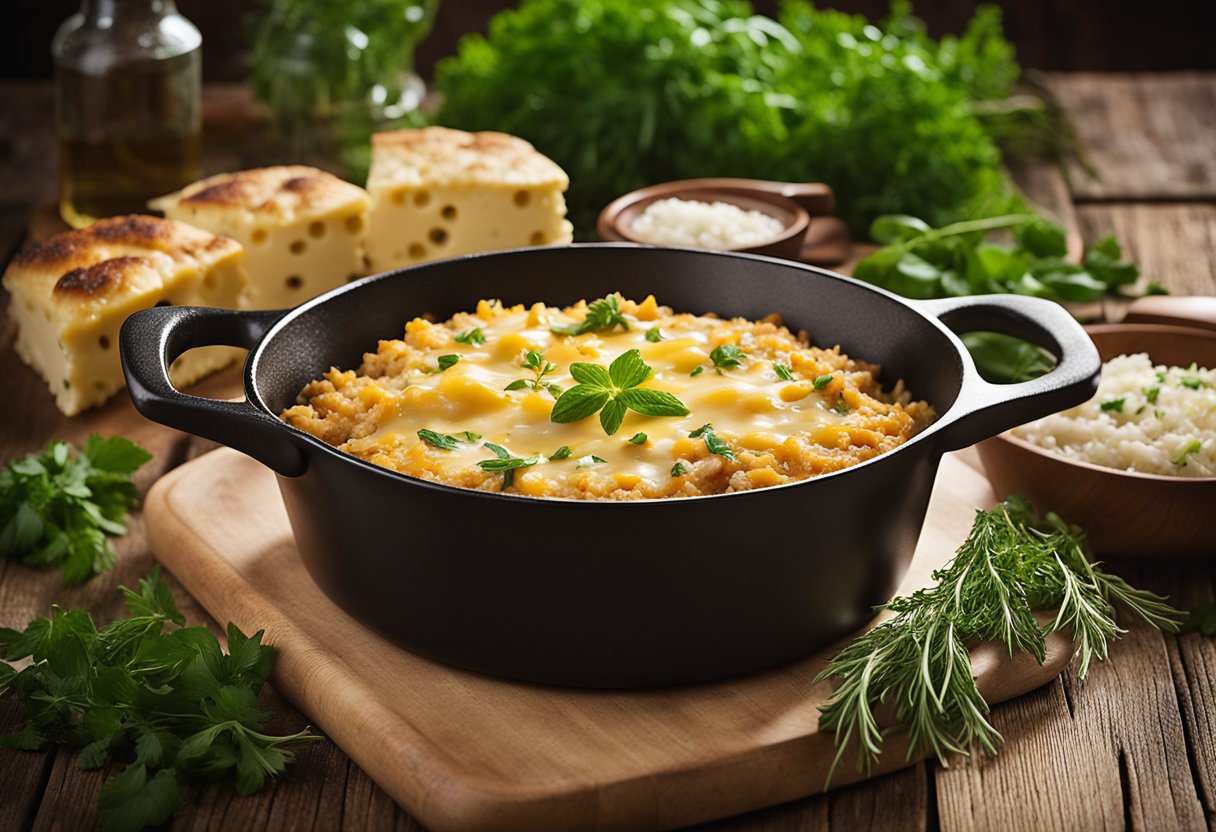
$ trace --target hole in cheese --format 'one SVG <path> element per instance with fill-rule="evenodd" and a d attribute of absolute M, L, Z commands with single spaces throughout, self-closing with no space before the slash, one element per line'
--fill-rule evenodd
<path fill-rule="evenodd" d="M 545 235 L 543 231 L 534 231 L 530 236 L 529 240 L 531 245 L 542 245 L 545 241 Z"/>
<path fill-rule="evenodd" d="M 406 202 L 407 192 L 404 188 L 399 190 L 395 191 L 390 195 L 390 199 L 393 204 L 402 205 Z"/>
<path fill-rule="evenodd" d="M 457 208 L 453 205 L 445 205 L 441 211 L 441 216 L 446 220 L 451 221 L 456 219 L 457 215 Z"/>
<path fill-rule="evenodd" d="M 425 247 L 419 243 L 414 243 L 409 246 L 408 251 L 409 257 L 416 259 L 422 258 L 426 252 Z"/>
<path fill-rule="evenodd" d="M 108 335 L 103 334 L 99 338 L 98 342 L 101 349 L 106 350 L 110 349 L 111 343 L 110 339 Z"/>
<path fill-rule="evenodd" d="M 363 229 L 363 222 L 362 218 L 356 215 L 351 215 L 345 221 L 345 227 L 348 232 L 352 234 L 357 234 Z"/>
<path fill-rule="evenodd" d="M 321 221 L 312 221 L 308 227 L 308 234 L 315 239 L 320 239 L 325 235 L 327 228 L 326 224 Z"/>
<path fill-rule="evenodd" d="M 429 192 L 425 190 L 414 193 L 413 200 L 414 204 L 419 208 L 424 207 L 429 204 L 431 198 Z"/>
<path fill-rule="evenodd" d="M 433 228 L 429 231 L 428 236 L 432 243 L 438 246 L 441 246 L 446 243 L 448 236 L 448 232 L 441 228 Z"/>
<path fill-rule="evenodd" d="M 261 244 L 266 242 L 268 235 L 266 230 L 261 228 L 255 228 L 251 234 L 251 242 L 255 244 Z"/>
<path fill-rule="evenodd" d="M 519 190 L 514 193 L 513 200 L 517 206 L 522 207 L 526 206 L 530 203 L 531 196 L 530 192 L 525 190 Z"/>
<path fill-rule="evenodd" d="M 297 290 L 303 287 L 303 278 L 297 275 L 291 275 L 286 278 L 285 283 L 288 289 Z"/>
<path fill-rule="evenodd" d="M 300 255 L 306 250 L 306 242 L 303 240 L 295 240 L 290 244 L 289 249 L 292 254 Z"/>

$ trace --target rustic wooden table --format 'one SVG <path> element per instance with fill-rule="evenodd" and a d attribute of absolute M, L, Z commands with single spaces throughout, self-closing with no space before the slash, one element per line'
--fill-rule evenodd
<path fill-rule="evenodd" d="M 1007 740 L 999 758 L 956 759 L 948 769 L 932 761 L 846 789 L 712 824 L 706 828 L 744 830 L 845 829 L 1087 829 L 1129 827 L 1152 830 L 1216 828 L 1216 640 L 1193 634 L 1177 637 L 1135 626 L 1082 684 L 1072 671 L 1032 694 L 995 708 L 992 719 Z M 1034 165 L 1014 171 L 1019 183 L 1031 198 L 1089 240 L 1114 232 L 1149 278 L 1180 294 L 1216 294 L 1216 74 L 1104 75 L 1049 76 L 1048 83 L 1072 116 L 1101 180 Z M 421 829 L 329 741 L 306 746 L 287 775 L 252 797 L 239 797 L 227 786 L 190 788 L 172 829 Z M 123 397 L 73 420 L 56 412 L 42 381 L 14 355 L 12 322 L 0 322 L 0 374 L 10 392 L 0 427 L 0 462 L 42 448 L 53 437 L 80 442 L 91 432 L 126 434 L 157 455 L 136 478 L 141 489 L 173 467 L 212 448 L 212 444 L 143 421 Z M 37 208 L 53 199 L 56 175 L 49 86 L 0 82 L 0 265 L 25 241 Z M 0 751 L 0 829 L 89 829 L 95 825 L 97 792 L 106 772 L 77 770 L 71 750 Z M 0 626 L 20 626 L 55 603 L 88 609 L 103 620 L 121 612 L 118 583 L 133 585 L 154 563 L 137 513 L 128 536 L 117 541 L 118 566 L 81 587 L 64 587 L 55 575 L 0 561 Z M 248 111 L 248 102 L 239 88 L 223 87 L 207 91 L 209 171 L 272 161 L 275 149 L 263 133 L 232 129 L 231 113 Z M 1133 582 L 1169 595 L 1182 607 L 1216 599 L 1216 567 L 1212 563 L 1128 562 L 1114 568 Z M 276 727 L 292 731 L 306 724 L 305 717 L 269 691 L 266 704 L 284 712 Z M 239 395 L 239 377 L 232 370 L 204 383 L 204 395 Z M 0 735 L 17 729 L 22 718 L 11 698 L 0 699 Z M 175 584 L 180 606 L 192 622 L 215 623 Z M 1105 315 L 1115 320 L 1122 313 L 1117 304 L 1106 304 Z"/>

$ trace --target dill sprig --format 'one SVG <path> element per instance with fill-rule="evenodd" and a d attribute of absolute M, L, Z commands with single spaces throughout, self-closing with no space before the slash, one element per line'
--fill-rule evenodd
<path fill-rule="evenodd" d="M 969 646 L 978 641 L 998 641 L 1011 653 L 1028 652 L 1041 663 L 1046 655 L 1046 635 L 1059 629 L 1072 637 L 1079 675 L 1083 680 L 1092 661 L 1106 659 L 1109 642 L 1125 631 L 1116 623 L 1116 608 L 1130 611 L 1157 629 L 1177 631 L 1186 614 L 1168 605 L 1162 596 L 1132 587 L 1088 558 L 1084 534 L 1051 512 L 1040 520 L 1032 504 L 1014 495 L 990 511 L 978 511 L 970 534 L 949 563 L 932 574 L 937 585 L 892 600 L 886 607 L 896 615 L 855 639 L 832 659 L 816 680 L 837 679 L 836 691 L 821 709 L 820 728 L 835 733 L 838 750 L 828 776 L 829 782 L 846 749 L 855 748 L 858 769 L 869 772 L 881 753 L 886 734 L 907 730 L 909 758 L 928 749 L 945 765 L 949 753 L 968 754 L 977 745 L 993 755 L 1003 738 L 986 718 L 989 710 L 970 671 Z M 873 712 L 880 703 L 893 707 L 897 725 L 884 729 Z M 1056 609 L 1055 618 L 1041 626 L 1035 612 Z"/>

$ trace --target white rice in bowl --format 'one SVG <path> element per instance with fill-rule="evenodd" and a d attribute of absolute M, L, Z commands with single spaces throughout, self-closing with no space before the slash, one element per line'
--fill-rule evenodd
<path fill-rule="evenodd" d="M 1154 366 L 1146 353 L 1117 356 L 1104 364 L 1097 395 L 1084 404 L 1013 429 L 1013 435 L 1066 457 L 1110 468 L 1148 474 L 1193 478 L 1216 477 L 1216 369 Z"/>

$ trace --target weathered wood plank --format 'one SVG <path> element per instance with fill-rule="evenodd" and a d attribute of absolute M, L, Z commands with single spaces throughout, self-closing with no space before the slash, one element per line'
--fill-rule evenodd
<path fill-rule="evenodd" d="M 1089 73 L 1052 74 L 1047 84 L 1074 122 L 1080 138 L 1099 177 L 1096 181 L 1078 168 L 1071 169 L 1072 194 L 1082 200 L 1178 199 L 1183 200 L 1216 198 L 1216 73 L 1109 75 Z"/>

